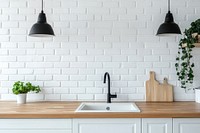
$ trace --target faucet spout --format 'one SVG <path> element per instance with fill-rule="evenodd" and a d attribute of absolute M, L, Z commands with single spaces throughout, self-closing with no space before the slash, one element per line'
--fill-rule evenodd
<path fill-rule="evenodd" d="M 108 72 L 107 71 L 104 75 L 104 83 L 106 83 L 106 76 L 108 79 L 108 88 L 107 99 L 107 103 L 111 103 L 111 98 L 117 98 L 117 97 L 116 93 L 115 95 L 112 95 L 110 92 L 110 76 Z"/>
<path fill-rule="evenodd" d="M 108 72 L 107 71 L 104 75 L 104 83 L 106 83 L 106 78 L 108 78 L 108 94 L 110 94 L 110 76 Z"/>

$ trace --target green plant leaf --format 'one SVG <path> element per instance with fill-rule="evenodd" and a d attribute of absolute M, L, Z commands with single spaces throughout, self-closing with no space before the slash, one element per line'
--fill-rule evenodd
<path fill-rule="evenodd" d="M 27 93 L 31 91 L 38 93 L 41 91 L 40 87 L 38 86 L 34 86 L 29 82 L 24 85 L 24 82 L 17 81 L 17 83 L 16 81 L 13 85 L 13 88 L 12 89 L 13 93 L 17 95 L 18 94 L 23 94 Z"/>

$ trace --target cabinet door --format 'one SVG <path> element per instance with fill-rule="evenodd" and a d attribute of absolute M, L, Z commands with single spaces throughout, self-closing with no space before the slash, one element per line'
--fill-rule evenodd
<path fill-rule="evenodd" d="M 0 119 L 0 133 L 73 133 L 71 132 L 72 124 L 72 120 L 70 119 Z"/>
<path fill-rule="evenodd" d="M 74 119 L 73 124 L 73 133 L 141 133 L 141 119 L 137 118 L 133 119 Z"/>
<path fill-rule="evenodd" d="M 142 132 L 145 133 L 172 133 L 172 119 L 170 118 L 143 118 L 142 121 L 142 130 L 143 128 Z"/>
<path fill-rule="evenodd" d="M 173 121 L 174 133 L 200 133 L 200 118 L 174 118 Z"/>

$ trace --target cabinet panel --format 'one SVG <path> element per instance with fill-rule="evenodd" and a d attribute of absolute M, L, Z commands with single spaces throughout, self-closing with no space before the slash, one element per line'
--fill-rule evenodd
<path fill-rule="evenodd" d="M 174 117 L 173 122 L 174 133 L 200 133 L 200 118 L 175 118 Z"/>
<path fill-rule="evenodd" d="M 172 119 L 170 118 L 143 118 L 142 121 L 142 133 L 172 133 Z"/>
<path fill-rule="evenodd" d="M 73 133 L 141 133 L 141 119 L 74 119 L 73 124 Z"/>
<path fill-rule="evenodd" d="M 72 120 L 70 119 L 0 119 L 0 129 L 20 129 L 18 130 L 25 129 L 71 129 L 72 124 Z"/>
<path fill-rule="evenodd" d="M 0 130 L 0 133 L 72 133 L 72 131 L 68 130 L 69 131 L 63 130 Z"/>

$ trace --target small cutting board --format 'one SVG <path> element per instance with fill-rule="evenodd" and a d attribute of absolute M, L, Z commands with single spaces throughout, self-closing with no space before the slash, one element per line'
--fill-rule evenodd
<path fill-rule="evenodd" d="M 168 83 L 166 78 L 164 78 L 163 83 L 160 84 L 157 80 L 156 82 L 155 76 L 155 72 L 151 71 L 150 72 L 150 78 L 147 82 L 146 80 L 146 101 L 149 102 L 173 102 L 173 86 L 169 84 Z"/>

